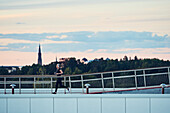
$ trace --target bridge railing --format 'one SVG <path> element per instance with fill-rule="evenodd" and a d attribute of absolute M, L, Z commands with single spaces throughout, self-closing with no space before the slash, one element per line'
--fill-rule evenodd
<path fill-rule="evenodd" d="M 136 89 L 141 88 L 152 87 L 160 85 L 162 83 L 166 83 L 164 84 L 170 85 L 170 67 L 159 67 L 155 68 L 137 69 L 132 70 L 114 71 L 98 73 L 83 74 L 77 75 L 65 75 L 61 76 L 63 84 L 69 87 L 70 87 L 70 91 L 71 93 L 75 93 L 74 89 L 79 89 L 77 93 L 84 93 L 85 91 L 85 84 L 90 84 L 90 92 L 114 91 L 122 89 L 129 89 L 134 88 Z M 15 89 L 17 89 L 19 94 L 24 93 L 34 93 L 34 94 L 38 93 L 40 89 L 42 89 L 45 91 L 40 93 L 52 93 L 55 87 L 55 82 L 58 77 L 54 75 L 0 75 L 0 88 L 1 94 L 8 94 L 7 90 L 11 89 L 10 84 L 14 84 L 16 85 Z M 27 92 L 26 91 L 22 91 L 26 89 L 32 90 Z M 48 89 L 48 91 L 46 91 L 43 89 Z"/>

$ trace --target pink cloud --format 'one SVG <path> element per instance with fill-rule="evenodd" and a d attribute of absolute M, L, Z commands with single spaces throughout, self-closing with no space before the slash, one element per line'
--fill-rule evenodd
<path fill-rule="evenodd" d="M 107 52 L 107 49 L 99 49 L 95 52 L 100 53 Z"/>
<path fill-rule="evenodd" d="M 127 48 L 123 49 L 111 50 L 114 52 L 130 52 L 131 50 L 131 54 L 133 52 L 135 54 L 150 54 L 150 53 L 154 54 L 158 54 L 169 53 L 170 52 L 170 48 Z"/>
<path fill-rule="evenodd" d="M 53 36 L 49 36 L 45 37 L 51 39 L 53 38 L 57 38 L 62 39 L 69 37 L 66 35 L 57 36 L 59 35 L 54 35 Z"/>

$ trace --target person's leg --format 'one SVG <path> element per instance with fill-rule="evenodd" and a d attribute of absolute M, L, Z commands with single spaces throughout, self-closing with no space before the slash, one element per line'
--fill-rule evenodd
<path fill-rule="evenodd" d="M 61 89 L 62 87 L 62 79 L 60 78 L 58 78 L 58 83 L 60 86 Z"/>
<path fill-rule="evenodd" d="M 62 87 L 67 89 L 69 92 L 69 87 L 68 87 L 64 85 L 62 85 Z"/>
<path fill-rule="evenodd" d="M 65 88 L 69 88 L 67 86 L 63 85 L 62 80 L 62 78 L 60 82 L 60 87 Z"/>
<path fill-rule="evenodd" d="M 61 88 L 66 88 L 69 92 L 69 87 L 66 86 L 62 84 L 62 78 L 58 78 L 60 79 L 60 82 L 59 83 Z"/>
<path fill-rule="evenodd" d="M 55 94 L 57 92 L 59 83 L 60 82 L 59 79 L 57 79 L 56 84 Z"/>

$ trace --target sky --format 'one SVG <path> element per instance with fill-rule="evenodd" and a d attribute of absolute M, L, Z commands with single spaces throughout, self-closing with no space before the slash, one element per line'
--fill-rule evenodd
<path fill-rule="evenodd" d="M 30 0 L 26 1 L 22 0 L 0 0 L 0 66 L 4 66 L 15 65 L 19 66 L 30 65 L 37 62 L 38 53 L 37 55 L 39 43 L 40 45 L 41 43 L 43 64 L 48 64 L 57 58 L 68 57 L 75 57 L 81 59 L 85 57 L 88 59 L 101 58 L 119 59 L 125 56 L 132 57 L 137 56 L 140 58 L 157 58 L 166 60 L 170 60 L 170 0 Z"/>

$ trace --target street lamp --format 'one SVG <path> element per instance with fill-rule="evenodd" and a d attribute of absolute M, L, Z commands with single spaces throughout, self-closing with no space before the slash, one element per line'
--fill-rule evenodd
<path fill-rule="evenodd" d="M 9 85 L 12 87 L 12 94 L 14 94 L 14 87 L 17 85 L 14 84 Z"/>

